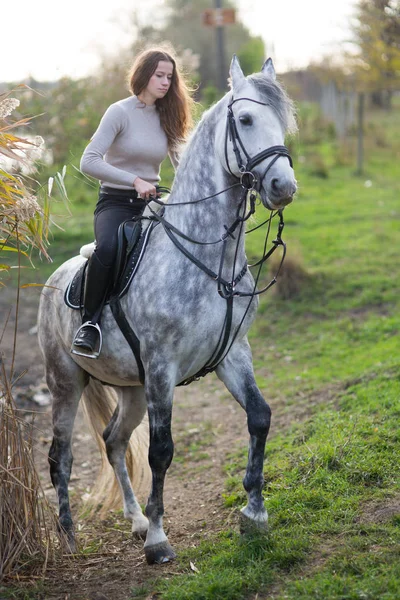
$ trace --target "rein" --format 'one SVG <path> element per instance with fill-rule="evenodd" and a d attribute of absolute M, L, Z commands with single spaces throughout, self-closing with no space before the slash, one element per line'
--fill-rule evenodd
<path fill-rule="evenodd" d="M 230 227 L 224 225 L 225 233 L 217 240 L 209 242 L 204 242 L 192 239 L 166 220 L 163 216 L 158 214 L 149 207 L 152 214 L 152 218 L 161 223 L 168 236 L 177 248 L 200 269 L 208 275 L 218 283 L 218 291 L 221 296 L 225 298 L 229 295 L 237 295 L 233 290 L 246 273 L 248 266 L 246 262 L 239 274 L 229 282 L 222 277 L 222 273 L 225 257 L 226 246 L 229 237 L 235 239 L 233 234 L 239 225 L 247 220 L 255 211 L 255 194 L 250 194 L 250 208 L 247 214 L 243 217 L 239 216 L 240 210 L 246 200 L 247 194 L 247 190 L 245 190 L 238 208 L 238 216 Z M 222 247 L 218 274 L 212 270 L 194 256 L 178 239 L 178 237 L 195 244 L 200 245 L 213 245 L 222 243 Z M 167 204 L 162 206 L 169 206 Z"/>

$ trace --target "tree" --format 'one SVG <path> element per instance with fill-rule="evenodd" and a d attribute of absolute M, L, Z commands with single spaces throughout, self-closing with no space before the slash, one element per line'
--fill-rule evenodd
<path fill-rule="evenodd" d="M 354 42 L 357 48 L 357 52 L 351 61 L 353 65 L 360 85 L 365 90 L 376 92 L 385 91 L 389 103 L 392 92 L 399 87 L 398 78 L 400 74 L 400 0 L 361 0 L 357 5 L 355 22 L 353 26 Z"/>
<path fill-rule="evenodd" d="M 144 40 L 148 43 L 158 43 L 165 40 L 169 40 L 180 54 L 185 49 L 189 49 L 200 57 L 199 76 L 201 86 L 217 86 L 218 80 L 216 53 L 217 53 L 215 28 L 203 25 L 203 12 L 212 6 L 211 0 L 166 0 L 166 22 L 163 28 L 155 28 L 151 26 L 142 28 L 139 32 L 139 39 Z M 264 60 L 264 45 L 260 37 L 254 38 L 241 22 L 226 26 L 224 31 L 225 37 L 226 75 L 228 79 L 228 69 L 231 56 L 235 53 L 245 60 L 245 70 L 252 72 L 259 70 Z M 224 7 L 233 7 L 233 3 L 225 1 Z M 135 45 L 135 49 L 140 46 L 140 42 Z"/>
<path fill-rule="evenodd" d="M 219 95 L 217 87 L 216 33 L 214 28 L 203 25 L 203 12 L 212 5 L 212 0 L 165 0 L 165 16 L 162 27 L 140 25 L 133 13 L 135 41 L 131 47 L 121 51 L 117 57 L 104 57 L 102 65 L 93 76 L 75 80 L 66 77 L 48 86 L 31 81 L 30 86 L 39 93 L 26 94 L 27 108 L 30 113 L 45 115 L 32 123 L 36 134 L 43 136 L 51 150 L 54 164 L 58 170 L 69 163 L 77 167 L 84 148 L 96 129 L 102 116 L 109 105 L 128 94 L 126 75 L 133 58 L 144 45 L 158 44 L 167 40 L 172 43 L 192 83 L 200 84 L 204 101 L 208 104 L 218 99 Z M 238 54 L 245 72 L 249 73 L 259 70 L 264 60 L 264 45 L 261 38 L 251 36 L 248 30 L 240 23 L 225 27 L 226 77 L 228 78 L 229 61 L 233 53 Z M 225 0 L 224 5 L 230 4 Z"/>
<path fill-rule="evenodd" d="M 243 71 L 246 75 L 259 71 L 265 59 L 265 46 L 261 37 L 251 37 L 246 43 L 241 46 L 237 52 L 241 67 Z"/>

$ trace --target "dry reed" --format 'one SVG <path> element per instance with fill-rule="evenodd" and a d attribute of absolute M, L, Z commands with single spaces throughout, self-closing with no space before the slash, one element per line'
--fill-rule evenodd
<path fill-rule="evenodd" d="M 14 370 L 20 287 L 20 277 L 21 255 L 27 256 L 26 251 L 35 248 L 46 256 L 47 237 L 49 222 L 49 199 L 51 188 L 41 196 L 43 200 L 40 205 L 17 166 L 31 162 L 28 149 L 37 145 L 17 136 L 14 131 L 30 124 L 28 119 L 12 120 L 11 113 L 19 106 L 19 100 L 11 97 L 9 92 L 0 95 L 0 157 L 14 159 L 15 165 L 7 171 L 4 166 L 0 167 L 0 259 L 8 252 L 16 253 L 18 270 L 15 328 L 10 371 L 6 373 L 3 354 L 0 352 L 0 581 L 6 578 L 18 578 L 23 574 L 30 576 L 39 573 L 43 574 L 49 561 L 55 554 L 56 515 L 44 496 L 33 458 L 33 427 L 20 417 L 12 395 L 12 382 L 15 382 Z M 0 260 L 0 272 L 11 268 Z M 63 174 L 56 182 L 63 189 Z"/>
<path fill-rule="evenodd" d="M 55 515 L 44 496 L 33 458 L 33 449 L 32 426 L 18 416 L 18 411 L 13 400 L 11 387 L 6 375 L 4 363 L 1 361 L 0 420 L 0 580 L 26 570 L 32 573 L 39 570 L 43 573 L 46 569 L 49 558 L 54 556 L 54 548 Z"/>

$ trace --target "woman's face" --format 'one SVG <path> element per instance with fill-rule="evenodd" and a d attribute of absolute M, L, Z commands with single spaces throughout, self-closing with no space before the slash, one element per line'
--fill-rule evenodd
<path fill-rule="evenodd" d="M 145 92 L 144 96 L 153 102 L 164 97 L 170 88 L 174 68 L 172 63 L 168 61 L 159 61 L 156 69 L 154 73 L 151 77 L 144 91 Z"/>

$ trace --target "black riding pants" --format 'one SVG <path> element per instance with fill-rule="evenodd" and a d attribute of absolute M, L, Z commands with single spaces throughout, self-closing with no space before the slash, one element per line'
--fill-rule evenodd
<path fill-rule="evenodd" d="M 94 228 L 96 243 L 96 255 L 104 266 L 112 266 L 116 257 L 117 247 L 117 234 L 120 224 L 126 220 L 141 215 L 145 207 L 145 201 L 139 198 L 135 190 L 120 190 L 107 188 L 107 194 L 102 187 L 99 193 L 99 199 L 96 206 L 94 214 Z"/>

